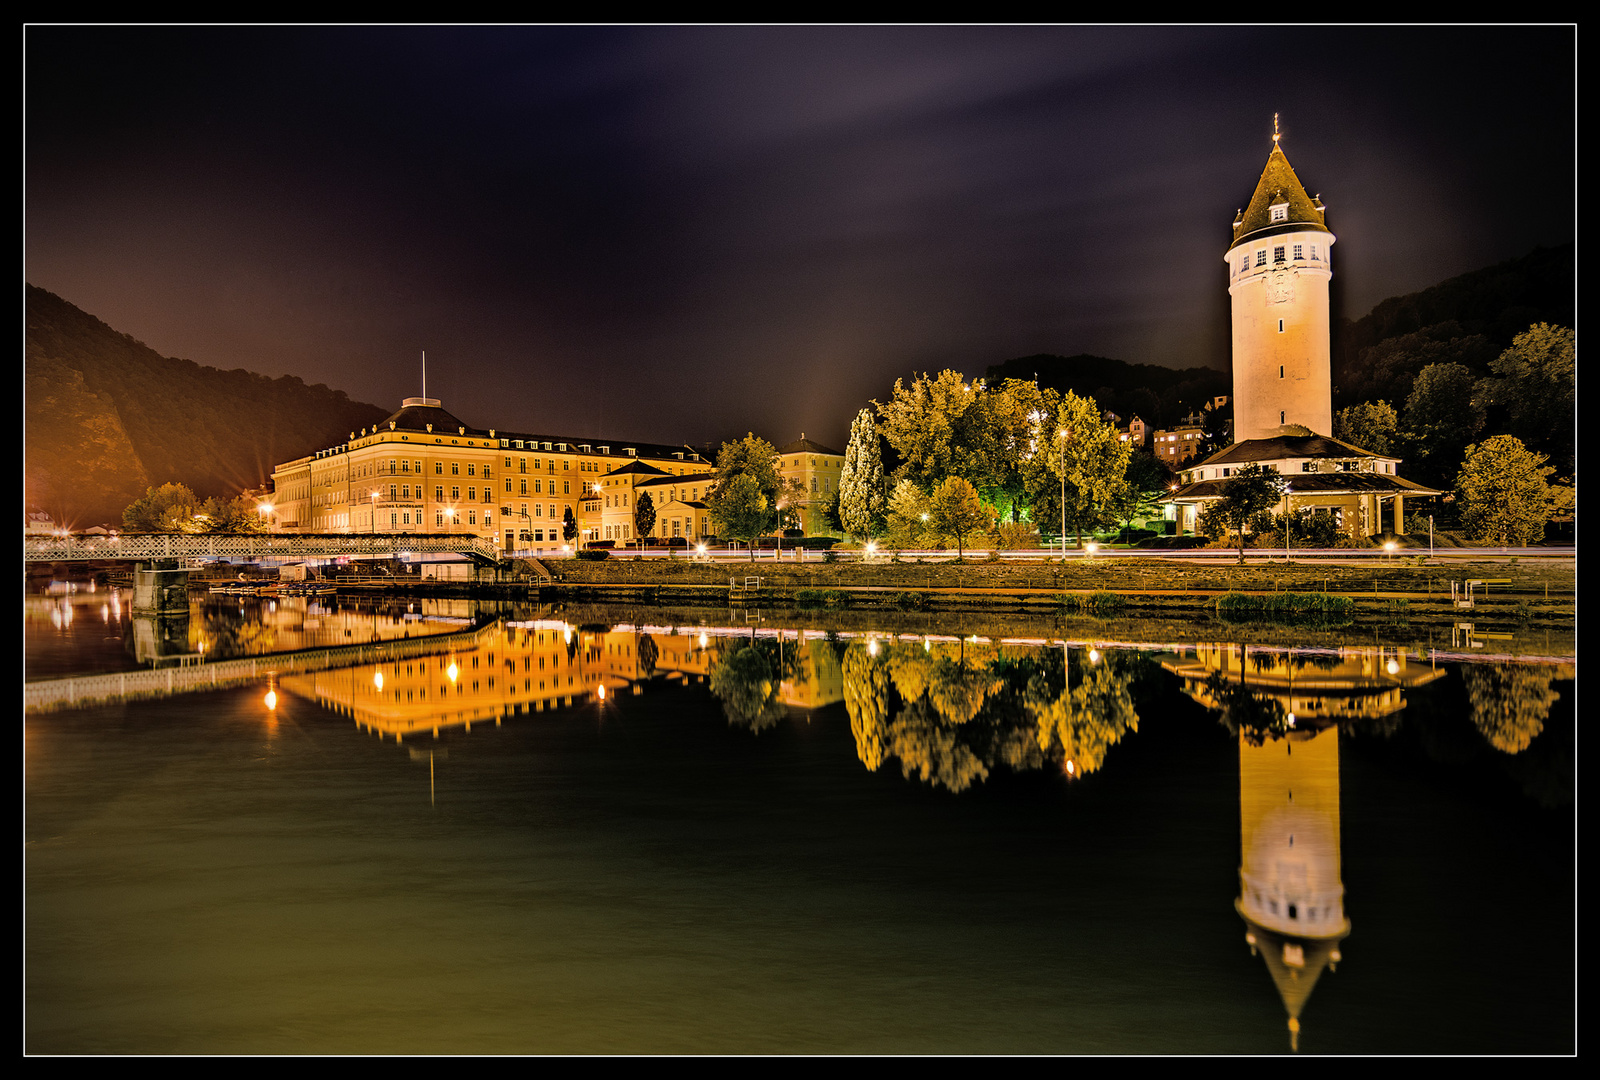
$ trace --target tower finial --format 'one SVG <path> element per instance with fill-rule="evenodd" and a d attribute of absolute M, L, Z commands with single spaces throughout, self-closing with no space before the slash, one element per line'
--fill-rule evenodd
<path fill-rule="evenodd" d="M 1280 139 L 1279 124 L 1279 115 L 1276 111 L 1274 114 L 1274 132 L 1272 138 L 1276 147 Z"/>

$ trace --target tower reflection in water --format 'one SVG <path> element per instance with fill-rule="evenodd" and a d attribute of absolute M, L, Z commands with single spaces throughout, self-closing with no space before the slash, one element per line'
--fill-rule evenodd
<path fill-rule="evenodd" d="M 1298 1050 L 1302 1014 L 1323 970 L 1334 971 L 1342 958 L 1340 946 L 1352 929 L 1345 909 L 1340 837 L 1339 741 L 1341 723 L 1393 721 L 1405 706 L 1405 691 L 1439 679 L 1444 673 L 1397 648 L 1370 647 L 1317 652 L 1223 644 L 1197 646 L 1193 655 L 1166 661 L 1163 666 L 1183 679 L 1185 693 L 1214 711 L 1236 736 L 1239 749 L 1241 853 L 1240 888 L 1234 906 L 1246 924 L 1245 939 L 1253 955 L 1261 955 L 1287 1011 L 1291 1048 Z"/>

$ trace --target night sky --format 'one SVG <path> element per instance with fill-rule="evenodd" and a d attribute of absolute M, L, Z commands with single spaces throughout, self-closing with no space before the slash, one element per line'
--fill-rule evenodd
<path fill-rule="evenodd" d="M 842 449 L 854 411 L 911 372 L 953 367 L 975 378 L 990 364 L 1030 353 L 1087 353 L 1171 366 L 1227 366 L 1226 248 L 1235 211 L 1247 202 L 1270 150 L 1273 114 L 1281 112 L 1284 150 L 1308 191 L 1322 195 L 1333 232 L 1337 314 L 1356 319 L 1380 300 L 1575 237 L 1575 29 L 1571 27 L 1363 28 L 32 28 L 25 32 L 25 277 L 170 356 L 326 384 L 387 408 L 421 391 L 419 354 L 428 351 L 428 392 L 470 425 L 691 444 L 753 430 L 782 445 L 802 432 Z"/>

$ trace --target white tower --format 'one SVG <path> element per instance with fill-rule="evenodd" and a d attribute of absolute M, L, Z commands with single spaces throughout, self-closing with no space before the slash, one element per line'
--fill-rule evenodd
<path fill-rule="evenodd" d="M 1336 239 L 1324 223 L 1324 206 L 1319 198 L 1308 195 L 1284 155 L 1275 130 L 1273 148 L 1251 200 L 1233 223 L 1233 241 L 1227 252 L 1231 304 L 1235 442 L 1285 435 L 1284 426 L 1299 425 L 1321 436 L 1332 436 L 1329 292 L 1331 247 Z"/>

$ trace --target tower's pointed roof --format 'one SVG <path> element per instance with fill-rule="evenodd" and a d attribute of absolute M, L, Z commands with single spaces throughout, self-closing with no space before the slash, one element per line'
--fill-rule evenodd
<path fill-rule="evenodd" d="M 1234 221 L 1231 247 L 1250 239 L 1260 239 L 1275 233 L 1313 231 L 1329 232 L 1325 224 L 1324 206 L 1319 198 L 1308 194 L 1292 168 L 1275 137 L 1274 145 L 1250 202 Z M 1275 222 L 1271 220 L 1271 206 L 1287 203 L 1286 219 Z"/>

